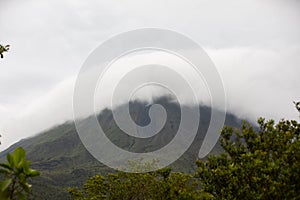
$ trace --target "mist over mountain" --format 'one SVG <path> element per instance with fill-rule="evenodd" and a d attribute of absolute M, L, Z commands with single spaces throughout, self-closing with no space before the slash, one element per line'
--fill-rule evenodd
<path fill-rule="evenodd" d="M 0 153 L 0 158 L 3 159 L 8 152 L 12 152 L 17 146 L 23 147 L 27 152 L 27 158 L 32 161 L 32 168 L 36 169 L 41 171 L 41 176 L 31 181 L 36 185 L 33 189 L 33 194 L 35 199 L 68 199 L 67 188 L 75 186 L 79 187 L 90 177 L 98 173 L 104 174 L 115 171 L 98 162 L 85 148 L 78 136 L 74 122 L 69 121 L 45 131 L 33 137 L 21 140 L 4 151 Z M 141 138 L 133 137 L 123 132 L 117 125 L 113 117 L 113 111 L 110 109 L 103 109 L 97 116 L 99 123 L 107 136 L 114 144 L 130 152 L 151 152 L 161 148 L 170 142 L 174 137 L 180 124 L 181 117 L 180 106 L 178 102 L 169 97 L 164 96 L 156 99 L 151 103 L 137 100 L 129 102 L 129 109 L 131 117 L 137 125 L 144 126 L 150 123 L 149 110 L 152 104 L 160 104 L 165 108 L 167 115 L 166 122 L 161 130 L 156 135 L 146 138 Z M 200 121 L 198 131 L 194 141 L 187 151 L 176 161 L 170 165 L 174 171 L 193 172 L 196 167 L 195 162 L 204 137 L 209 126 L 211 114 L 211 108 L 206 106 L 195 106 L 181 105 L 181 108 L 191 112 L 196 109 L 200 109 Z M 240 127 L 242 120 L 227 112 L 225 124 L 234 127 Z M 218 142 L 210 153 L 215 154 L 223 152 Z M 82 123 L 88 125 L 88 118 L 82 120 Z M 121 105 L 113 110 L 116 111 L 122 107 L 128 105 Z M 90 127 L 86 126 L 87 130 Z"/>

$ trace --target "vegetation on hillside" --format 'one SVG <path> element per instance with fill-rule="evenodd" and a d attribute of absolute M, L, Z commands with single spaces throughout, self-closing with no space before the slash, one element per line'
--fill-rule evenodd
<path fill-rule="evenodd" d="M 5 159 L 7 153 L 13 152 L 16 147 L 21 146 L 26 150 L 27 158 L 31 161 L 31 166 L 41 172 L 41 176 L 28 180 L 32 186 L 32 195 L 34 199 L 44 200 L 51 199 L 71 199 L 67 191 L 68 187 L 74 187 L 81 188 L 87 179 L 101 172 L 101 175 L 105 176 L 109 173 L 115 173 L 115 171 L 103 165 L 90 154 L 85 148 L 81 142 L 73 122 L 67 122 L 51 128 L 36 136 L 22 140 L 0 153 L 0 161 Z M 129 147 L 127 147 L 128 150 L 141 152 L 149 149 L 153 150 L 161 147 L 168 143 L 172 138 L 172 131 L 177 131 L 177 127 L 180 122 L 180 113 L 178 114 L 179 105 L 176 105 L 163 98 L 159 98 L 156 103 L 160 103 L 164 105 L 168 113 L 168 119 L 164 128 L 161 133 L 157 134 L 153 139 L 147 143 L 137 140 Z M 200 108 L 201 116 L 199 127 L 199 131 L 194 142 L 186 153 L 177 161 L 170 166 L 174 172 L 194 173 L 197 168 L 195 161 L 201 144 L 208 126 L 211 115 L 210 108 L 201 106 Z M 98 115 L 99 122 L 111 140 L 121 147 L 126 147 L 126 143 L 121 140 L 123 138 L 121 130 L 117 129 L 117 125 L 113 122 L 111 110 L 105 110 Z M 146 103 L 142 102 L 131 102 L 132 107 L 131 116 L 136 120 L 137 124 L 143 124 L 147 122 L 148 114 L 148 108 Z M 240 127 L 242 120 L 227 112 L 225 124 L 229 126 Z M 218 154 L 222 152 L 222 148 L 218 142 L 211 153 Z"/>
<path fill-rule="evenodd" d="M 261 117 L 258 121 L 259 129 L 257 132 L 250 124 L 245 122 L 240 129 L 235 129 L 225 126 L 222 131 L 220 141 L 225 153 L 217 155 L 210 155 L 206 161 L 197 160 L 198 170 L 194 175 L 173 172 L 169 169 L 165 169 L 154 172 L 144 173 L 129 173 L 119 172 L 105 176 L 97 175 L 89 179 L 84 185 L 83 189 L 71 188 L 68 191 L 73 199 L 77 200 L 96 199 L 122 199 L 127 200 L 134 199 L 138 200 L 151 199 L 263 199 L 300 199 L 300 124 L 296 121 L 282 120 L 276 124 L 273 120 L 267 121 Z"/>
<path fill-rule="evenodd" d="M 261 117 L 258 121 L 258 128 L 254 127 L 245 121 L 240 128 L 234 128 L 226 125 L 221 132 L 220 143 L 224 151 L 215 155 L 210 155 L 207 159 L 197 161 L 197 168 L 194 174 L 177 172 L 168 168 L 146 173 L 128 173 L 122 172 L 108 173 L 107 168 L 91 168 L 92 158 L 80 143 L 78 136 L 74 132 L 74 124 L 69 123 L 55 128 L 47 132 L 47 134 L 32 138 L 34 146 L 21 141 L 31 154 L 30 159 L 34 160 L 34 166 L 43 169 L 44 177 L 35 179 L 31 182 L 36 193 L 30 198 L 39 199 L 67 199 L 58 189 L 62 186 L 53 187 L 47 183 L 57 184 L 59 180 L 64 182 L 62 189 L 66 191 L 68 186 L 69 197 L 76 200 L 99 199 L 134 199 L 139 200 L 154 199 L 300 199 L 300 139 L 300 124 L 294 120 L 281 120 L 277 124 L 272 120 L 267 121 Z M 7 153 L 7 163 L 0 164 L 1 179 L 0 186 L 0 199 L 25 199 L 29 196 L 31 187 L 26 179 L 39 175 L 38 171 L 29 168 L 30 162 L 25 159 L 25 149 L 12 147 L 16 150 L 13 154 Z M 63 146 L 65 148 L 59 153 L 53 152 L 53 148 L 57 149 Z M 85 177 L 91 177 L 83 184 L 83 188 L 79 189 Z M 144 167 L 132 162 L 131 167 Z M 91 175 L 91 172 L 96 170 L 102 174 Z M 79 159 L 83 156 L 86 162 Z M 295 103 L 297 110 L 300 105 Z M 48 189 L 52 194 L 46 193 Z"/>

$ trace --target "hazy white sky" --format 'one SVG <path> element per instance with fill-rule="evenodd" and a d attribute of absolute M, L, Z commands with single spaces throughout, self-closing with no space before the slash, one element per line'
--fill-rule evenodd
<path fill-rule="evenodd" d="M 167 28 L 179 32 L 188 36 L 201 45 L 207 52 L 220 72 L 225 85 L 228 110 L 242 117 L 246 117 L 253 120 L 260 116 L 278 119 L 283 118 L 297 118 L 297 113 L 290 102 L 300 99 L 300 25 L 300 2 L 296 0 L 264 0 L 226 1 L 206 0 L 170 1 L 138 0 L 128 1 L 114 0 L 106 1 L 92 0 L 88 1 L 72 0 L 53 0 L 49 1 L 35 0 L 0 0 L 0 44 L 11 44 L 11 49 L 0 62 L 0 131 L 2 135 L 2 141 L 1 150 L 22 138 L 27 137 L 53 125 L 72 118 L 72 97 L 74 80 L 82 64 L 92 50 L 96 48 L 99 44 L 112 36 L 122 32 L 145 27 Z"/>

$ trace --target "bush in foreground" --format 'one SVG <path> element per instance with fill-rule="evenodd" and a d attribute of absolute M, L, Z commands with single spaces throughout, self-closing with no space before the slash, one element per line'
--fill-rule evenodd
<path fill-rule="evenodd" d="M 11 154 L 7 153 L 7 163 L 0 163 L 0 172 L 1 176 L 0 185 L 0 199 L 5 200 L 22 199 L 26 199 L 30 192 L 31 185 L 26 180 L 31 177 L 39 176 L 39 172 L 30 168 L 30 161 L 27 161 L 25 155 L 26 153 L 24 149 L 19 147 Z"/>
<path fill-rule="evenodd" d="M 199 169 L 197 174 L 200 179 L 203 190 L 211 194 L 217 199 L 300 199 L 300 142 L 299 138 L 300 132 L 300 124 L 295 121 L 287 121 L 283 120 L 275 125 L 273 120 L 267 121 L 261 118 L 258 120 L 259 130 L 257 133 L 249 124 L 245 123 L 240 130 L 229 127 L 224 127 L 221 134 L 221 144 L 226 153 L 216 156 L 210 156 L 207 161 L 197 161 Z"/>

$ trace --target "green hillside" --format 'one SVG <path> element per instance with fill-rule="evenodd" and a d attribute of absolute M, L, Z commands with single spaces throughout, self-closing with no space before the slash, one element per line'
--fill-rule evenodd
<path fill-rule="evenodd" d="M 33 137 L 19 141 L 6 150 L 0 153 L 0 158 L 3 159 L 8 152 L 12 152 L 17 146 L 22 146 L 27 152 L 27 158 L 32 161 L 32 168 L 39 170 L 41 172 L 41 176 L 34 179 L 32 183 L 34 186 L 32 191 L 34 199 L 69 199 L 67 192 L 67 187 L 81 187 L 84 182 L 90 177 L 98 173 L 105 174 L 114 171 L 105 166 L 92 157 L 82 144 L 77 133 L 73 122 L 66 122 L 66 123 L 56 126 Z M 180 109 L 179 105 L 168 98 L 163 97 L 158 99 L 154 102 L 162 105 L 166 108 L 168 116 L 167 121 L 161 132 L 147 140 L 140 140 L 130 137 L 122 132 L 116 125 L 113 119 L 111 110 L 107 109 L 103 110 L 98 116 L 99 122 L 102 126 L 110 140 L 122 148 L 137 152 L 152 151 L 161 147 L 172 140 L 180 122 Z M 185 154 L 177 161 L 171 165 L 174 171 L 193 172 L 196 166 L 195 162 L 203 139 L 210 120 L 211 109 L 205 106 L 193 107 L 186 106 L 186 109 L 200 109 L 201 116 L 198 133 L 194 142 Z M 149 123 L 148 111 L 150 106 L 147 102 L 134 101 L 130 103 L 130 110 L 131 116 L 137 124 L 144 125 Z M 241 120 L 231 114 L 227 114 L 225 124 L 236 127 L 240 126 Z M 222 150 L 218 143 L 211 153 L 219 154 Z"/>

